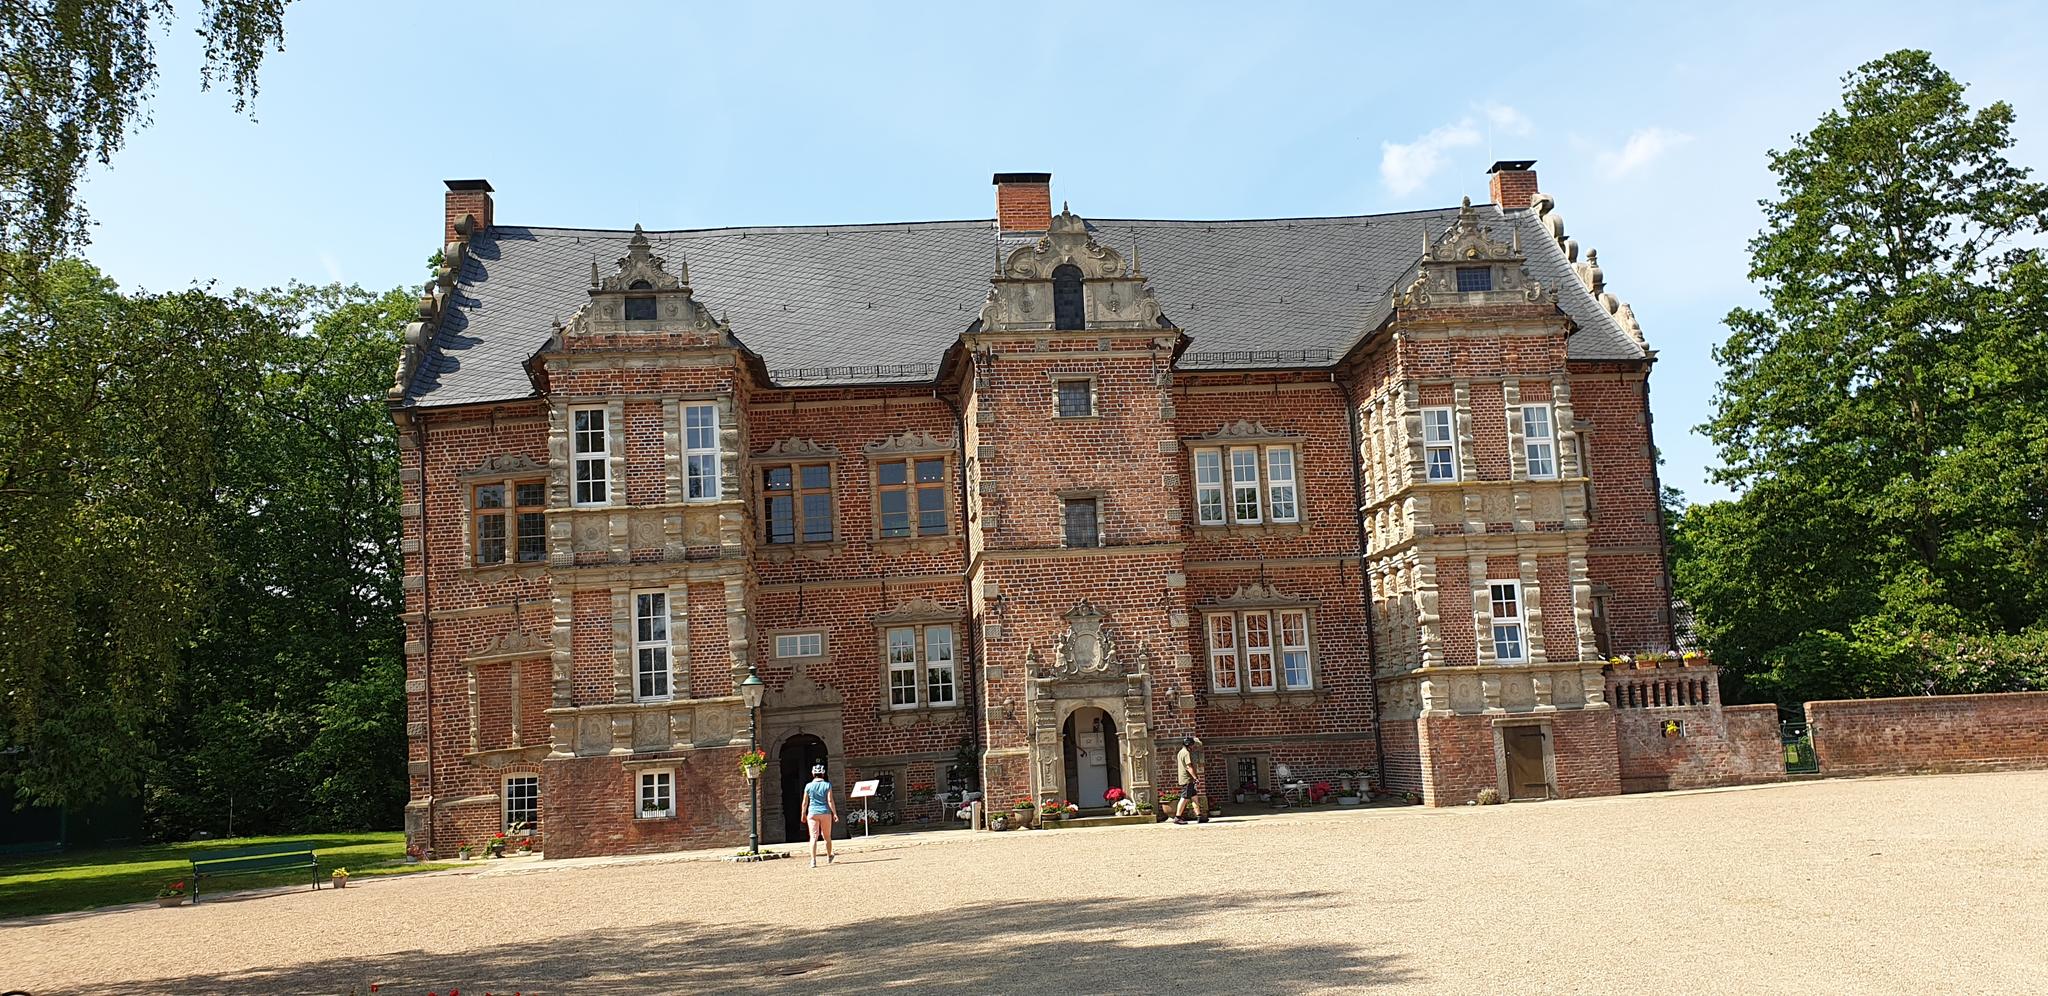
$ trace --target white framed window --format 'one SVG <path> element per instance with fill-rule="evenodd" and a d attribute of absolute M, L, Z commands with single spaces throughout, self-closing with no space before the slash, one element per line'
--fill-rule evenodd
<path fill-rule="evenodd" d="M 600 407 L 572 409 L 572 504 L 579 506 L 599 506 L 609 504 L 610 496 L 609 424 L 607 411 Z"/>
<path fill-rule="evenodd" d="M 1212 691 L 1232 693 L 1241 691 L 1249 693 L 1310 690 L 1314 684 L 1310 645 L 1310 617 L 1307 609 L 1280 608 L 1209 613 L 1206 618 Z"/>
<path fill-rule="evenodd" d="M 1299 523 L 1298 453 L 1293 445 L 1281 445 L 1199 448 L 1192 450 L 1197 526 L 1218 526 L 1230 524 Z"/>
<path fill-rule="evenodd" d="M 1207 616 L 1211 682 L 1211 691 L 1218 693 L 1236 693 L 1240 689 L 1236 634 L 1236 616 L 1231 613 L 1217 613 Z"/>
<path fill-rule="evenodd" d="M 1284 686 L 1290 690 L 1301 690 L 1310 688 L 1312 684 L 1307 612 L 1303 610 L 1281 610 L 1278 614 L 1281 642 Z"/>
<path fill-rule="evenodd" d="M 1259 468 L 1259 450 L 1254 447 L 1233 447 L 1228 452 L 1232 493 L 1232 516 L 1235 523 L 1256 524 L 1262 521 L 1261 512 Z"/>
<path fill-rule="evenodd" d="M 1242 618 L 1243 649 L 1248 680 L 1246 686 L 1249 691 L 1273 691 L 1276 686 L 1276 679 L 1271 616 L 1265 612 L 1245 612 Z"/>
<path fill-rule="evenodd" d="M 1508 663 L 1525 662 L 1527 656 L 1520 581 L 1490 581 L 1488 583 L 1491 606 L 1492 633 L 1495 660 Z"/>
<path fill-rule="evenodd" d="M 538 775 L 528 774 L 509 775 L 504 779 L 502 795 L 503 802 L 502 829 L 509 832 L 515 826 L 522 824 L 531 829 L 537 821 L 539 780 Z"/>
<path fill-rule="evenodd" d="M 635 700 L 660 700 L 672 697 L 672 671 L 669 612 L 666 591 L 634 593 L 635 619 L 633 647 L 636 673 Z"/>
<path fill-rule="evenodd" d="M 1457 450 L 1452 409 L 1447 406 L 1421 409 L 1426 468 L 1426 480 L 1431 481 L 1454 481 L 1458 480 L 1457 461 Z"/>
<path fill-rule="evenodd" d="M 955 674 L 953 627 L 944 625 L 925 626 L 924 640 L 927 705 L 936 706 L 956 705 L 957 693 Z"/>
<path fill-rule="evenodd" d="M 713 403 L 683 405 L 686 485 L 685 500 L 717 500 L 720 496 L 720 460 L 718 406 Z"/>
<path fill-rule="evenodd" d="M 775 638 L 775 655 L 778 659 L 823 657 L 824 636 L 822 632 L 804 632 L 798 633 L 778 634 Z"/>
<path fill-rule="evenodd" d="M 676 816 L 674 784 L 674 773 L 672 769 L 641 771 L 638 776 L 638 794 L 637 816 L 643 819 L 666 818 Z"/>
<path fill-rule="evenodd" d="M 1222 451 L 1215 449 L 1201 449 L 1194 452 L 1194 472 L 1197 521 L 1198 525 L 1222 525 L 1226 523 L 1222 462 Z"/>
<path fill-rule="evenodd" d="M 956 707 L 959 703 L 955 628 L 948 623 L 889 627 L 884 634 L 887 680 L 888 709 L 895 710 Z"/>
<path fill-rule="evenodd" d="M 1556 443 L 1551 406 L 1547 404 L 1525 406 L 1521 408 L 1525 454 L 1528 476 L 1532 479 L 1549 479 L 1557 477 Z"/>
<path fill-rule="evenodd" d="M 1294 450 L 1291 446 L 1273 446 L 1266 449 L 1268 510 L 1272 521 L 1278 523 L 1290 523 L 1298 521 L 1298 510 Z"/>
<path fill-rule="evenodd" d="M 891 627 L 887 632 L 887 661 L 889 673 L 889 705 L 891 709 L 915 708 L 918 700 L 918 684 L 916 650 L 917 640 L 915 627 Z"/>

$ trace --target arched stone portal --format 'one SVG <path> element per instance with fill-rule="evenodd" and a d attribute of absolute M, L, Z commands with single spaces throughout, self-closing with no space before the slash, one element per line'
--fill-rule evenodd
<path fill-rule="evenodd" d="M 1090 809 L 1104 804 L 1099 798 L 1088 800 L 1073 798 L 1079 787 L 1080 762 L 1067 760 L 1069 720 L 1080 713 L 1090 729 L 1098 715 L 1106 732 L 1117 733 L 1114 761 L 1123 788 L 1138 802 L 1151 802 L 1150 691 L 1146 652 L 1142 647 L 1129 659 L 1119 653 L 1115 633 L 1103 613 L 1085 600 L 1065 616 L 1069 628 L 1055 643 L 1053 662 L 1046 663 L 1034 646 L 1027 654 L 1027 708 L 1030 719 L 1030 753 L 1032 790 L 1041 802 L 1065 799 Z M 1105 768 L 1109 761 L 1109 742 L 1105 736 Z"/>

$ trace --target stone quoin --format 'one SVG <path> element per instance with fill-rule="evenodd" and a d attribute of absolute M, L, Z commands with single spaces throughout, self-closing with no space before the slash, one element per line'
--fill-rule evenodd
<path fill-rule="evenodd" d="M 1523 160 L 1490 171 L 1497 202 L 1369 216 L 1209 222 L 1085 219 L 1053 203 L 1048 173 L 997 173 L 995 220 L 653 232 L 531 227 L 500 222 L 486 181 L 448 182 L 442 267 L 423 292 L 389 398 L 402 449 L 412 846 L 437 857 L 526 820 L 555 857 L 745 843 L 749 715 L 735 687 L 754 668 L 769 686 L 760 719 L 763 840 L 796 836 L 795 789 L 822 762 L 836 783 L 881 779 L 877 809 L 941 818 L 924 792 L 980 787 L 997 811 L 1022 798 L 1096 806 L 1112 786 L 1144 802 L 1171 801 L 1181 737 L 1205 740 L 1205 793 L 1223 802 L 1246 781 L 1272 791 L 1278 766 L 1311 783 L 1366 770 L 1380 789 L 1458 805 L 1491 787 L 1510 800 L 1618 793 L 1625 784 L 1712 784 L 1718 769 L 1676 758 L 1609 696 L 1648 680 L 1610 670 L 1608 658 L 1674 646 L 1647 383 L 1656 354 Z M 1685 692 L 1686 729 L 1720 757 L 1749 758 L 1713 694 Z M 1710 665 L 1666 667 L 1712 683 Z M 1728 780 L 1763 777 L 1736 763 Z"/>

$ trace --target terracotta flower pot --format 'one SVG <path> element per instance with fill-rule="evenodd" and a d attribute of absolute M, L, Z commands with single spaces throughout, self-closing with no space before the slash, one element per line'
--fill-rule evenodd
<path fill-rule="evenodd" d="M 161 907 L 167 908 L 184 905 L 187 901 L 188 897 L 184 895 L 171 896 L 159 897 L 157 901 Z"/>

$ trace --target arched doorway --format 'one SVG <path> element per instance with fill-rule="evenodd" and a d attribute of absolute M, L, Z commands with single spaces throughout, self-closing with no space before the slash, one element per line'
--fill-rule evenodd
<path fill-rule="evenodd" d="M 781 796 L 785 842 L 807 841 L 808 835 L 804 826 L 804 808 L 801 801 L 803 787 L 811 778 L 811 771 L 814 766 L 828 763 L 827 745 L 819 737 L 808 734 L 796 734 L 784 741 L 779 750 L 781 766 Z"/>
<path fill-rule="evenodd" d="M 1065 771 L 1065 795 L 1068 800 L 1084 809 L 1097 809 L 1109 806 L 1103 795 L 1111 787 L 1123 787 L 1121 748 L 1114 719 L 1103 709 L 1093 706 L 1082 706 L 1071 713 L 1062 726 L 1062 749 Z"/>

